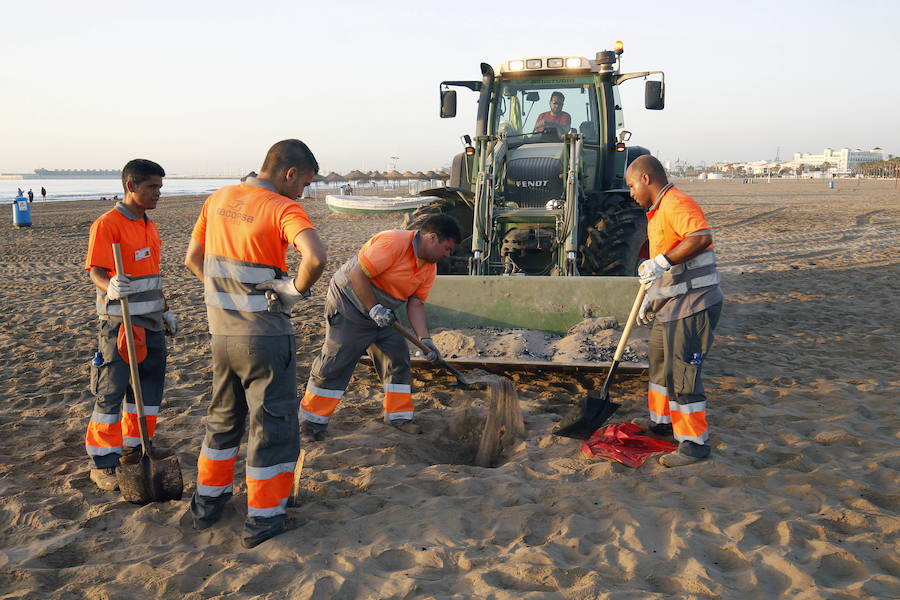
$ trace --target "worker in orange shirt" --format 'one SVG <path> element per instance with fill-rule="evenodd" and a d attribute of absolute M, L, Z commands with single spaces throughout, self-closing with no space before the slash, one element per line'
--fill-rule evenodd
<path fill-rule="evenodd" d="M 166 305 L 160 274 L 161 241 L 156 225 L 145 213 L 157 206 L 165 172 L 159 164 L 145 159 L 136 159 L 127 163 L 121 172 L 125 198 L 91 224 L 85 268 L 97 289 L 96 308 L 99 315 L 98 351 L 92 363 L 90 389 L 96 398 L 85 440 L 86 451 L 93 461 L 90 478 L 100 489 L 110 491 L 118 488 L 116 469 L 122 456 L 140 451 L 141 442 L 135 402 L 130 380 L 130 371 L 120 299 L 128 298 L 136 346 L 141 389 L 149 436 L 152 440 L 162 399 L 167 357 L 164 329 L 174 336 L 177 329 L 176 319 Z M 115 242 L 120 245 L 125 273 L 116 273 L 112 246 Z M 125 401 L 124 415 L 120 417 L 123 397 Z"/>
<path fill-rule="evenodd" d="M 646 155 L 635 159 L 626 171 L 626 182 L 635 201 L 647 210 L 650 259 L 641 263 L 638 272 L 641 283 L 649 286 L 639 313 L 639 320 L 643 325 L 653 321 L 648 350 L 650 367 L 648 395 L 650 431 L 658 435 L 672 435 L 680 443 L 676 452 L 662 455 L 658 461 L 666 467 L 684 466 L 707 458 L 710 454 L 709 437 L 706 415 L 707 401 L 701 378 L 702 367 L 713 341 L 713 333 L 720 316 L 724 299 L 720 286 L 711 231 L 703 212 L 695 201 L 668 181 L 664 168 L 654 156 Z"/>
<path fill-rule="evenodd" d="M 331 279 L 325 305 L 326 336 L 320 355 L 314 360 L 300 409 L 304 442 L 323 440 L 329 422 L 344 393 L 359 358 L 368 353 L 383 384 L 385 422 L 409 434 L 421 433 L 421 427 L 414 421 L 408 341 L 391 325 L 396 321 L 395 311 L 406 302 L 409 320 L 416 334 L 430 351 L 425 358 L 435 363 L 442 359 L 429 333 L 423 305 L 436 277 L 436 262 L 447 257 L 461 238 L 460 226 L 451 216 L 434 215 L 425 220 L 418 231 L 392 230 L 379 233 L 369 240 L 356 255 L 339 268 Z"/>
<path fill-rule="evenodd" d="M 257 176 L 248 176 L 241 184 L 222 188 L 207 198 L 194 227 L 184 263 L 204 284 L 212 353 L 213 387 L 205 434 L 198 460 L 197 486 L 190 505 L 195 529 L 205 529 L 218 521 L 233 492 L 234 466 L 246 424 L 249 419 L 249 435 L 246 461 L 247 515 L 242 534 L 242 545 L 249 549 L 287 530 L 286 506 L 299 453 L 299 434 L 295 335 L 289 316 L 294 304 L 310 295 L 310 288 L 324 271 L 326 251 L 299 200 L 318 171 L 318 163 L 309 148 L 298 139 L 282 140 L 271 147 Z M 295 276 L 286 273 L 286 250 L 291 245 L 303 256 Z"/>

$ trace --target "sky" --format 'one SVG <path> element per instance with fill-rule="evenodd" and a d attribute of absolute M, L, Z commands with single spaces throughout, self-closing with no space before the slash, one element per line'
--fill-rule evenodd
<path fill-rule="evenodd" d="M 722 161 L 789 160 L 795 152 L 821 153 L 824 148 L 879 148 L 900 155 L 900 82 L 895 65 L 900 52 L 900 2 L 884 0 L 793 2 L 770 1 L 738 2 L 609 2 L 573 0 L 562 2 L 408 1 L 248 2 L 194 0 L 146 2 L 33 0 L 5 4 L 0 11 L 6 26 L 0 40 L 3 86 L 0 115 L 0 173 L 30 172 L 36 169 L 120 169 L 130 158 L 149 158 L 162 164 L 169 174 L 234 176 L 258 169 L 270 145 L 284 138 L 302 138 L 315 153 L 322 173 L 352 170 L 427 170 L 447 166 L 462 147 L 459 137 L 474 130 L 476 94 L 459 90 L 457 118 L 439 119 L 439 84 L 444 79 L 480 79 L 480 62 L 498 66 L 508 59 L 547 55 L 593 56 L 623 40 L 622 71 L 664 70 L 667 102 L 664 111 L 645 111 L 641 79 L 622 85 L 626 129 L 632 132 L 631 143 L 647 147 L 662 160 L 681 160 L 694 165 Z"/>

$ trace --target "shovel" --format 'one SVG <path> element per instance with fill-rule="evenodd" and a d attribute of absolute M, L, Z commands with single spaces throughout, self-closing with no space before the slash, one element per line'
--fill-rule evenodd
<path fill-rule="evenodd" d="M 617 369 L 646 292 L 646 286 L 641 284 L 615 352 L 613 361 L 600 394 L 590 393 L 568 412 L 552 431 L 554 435 L 579 439 L 587 439 L 611 416 L 620 405 L 609 401 L 609 386 Z"/>
<path fill-rule="evenodd" d="M 391 326 L 400 333 L 426 355 L 432 351 L 426 346 L 410 331 L 395 321 Z M 459 371 L 449 364 L 442 358 L 438 363 L 455 376 L 458 385 L 464 389 L 470 386 Z"/>
<path fill-rule="evenodd" d="M 136 406 L 142 446 L 142 451 L 138 457 L 136 452 L 128 462 L 122 460 L 115 474 L 124 500 L 137 504 L 145 504 L 156 501 L 178 500 L 183 496 L 183 481 L 178 458 L 151 448 L 145 415 L 134 339 L 128 302 L 127 298 L 121 298 L 120 302 L 125 330 L 128 356 L 131 375 L 131 384 Z M 112 244 L 116 269 L 117 273 L 124 273 L 120 244 Z"/>

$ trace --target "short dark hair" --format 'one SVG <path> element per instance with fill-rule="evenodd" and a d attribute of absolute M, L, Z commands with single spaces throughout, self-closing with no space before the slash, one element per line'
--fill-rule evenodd
<path fill-rule="evenodd" d="M 133 159 L 126 164 L 122 171 L 122 182 L 124 191 L 128 193 L 127 184 L 128 180 L 134 182 L 139 185 L 153 176 L 166 177 L 165 171 L 158 163 L 145 159 Z"/>
<path fill-rule="evenodd" d="M 552 101 L 554 97 L 558 97 L 562 100 L 565 101 L 565 97 L 563 93 L 559 91 L 554 91 L 551 95 L 550 101 L 551 100 Z"/>
<path fill-rule="evenodd" d="M 443 214 L 436 214 L 428 217 L 422 224 L 419 230 L 421 234 L 436 233 L 439 241 L 451 239 L 457 244 L 461 243 L 462 239 L 461 231 L 458 223 L 453 217 Z"/>
<path fill-rule="evenodd" d="M 319 173 L 319 166 L 313 154 L 307 145 L 298 139 L 286 139 L 276 143 L 269 149 L 261 169 L 264 172 L 272 174 L 286 171 L 291 168 L 296 168 L 302 172 L 315 174 Z"/>
<path fill-rule="evenodd" d="M 664 185 L 668 183 L 668 180 L 665 169 L 659 160 L 653 156 L 648 154 L 637 157 L 628 168 L 633 167 L 636 174 L 641 174 L 645 173 L 649 175 L 651 180 L 662 183 Z"/>

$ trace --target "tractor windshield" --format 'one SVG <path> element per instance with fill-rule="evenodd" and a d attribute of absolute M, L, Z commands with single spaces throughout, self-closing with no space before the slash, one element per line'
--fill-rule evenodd
<path fill-rule="evenodd" d="M 496 103 L 493 122 L 495 133 L 505 132 L 510 146 L 532 143 L 560 141 L 563 135 L 572 131 L 580 132 L 586 136 L 586 142 L 597 144 L 599 132 L 597 104 L 595 88 L 590 81 L 578 82 L 574 79 L 554 80 L 543 80 L 502 81 Z"/>

